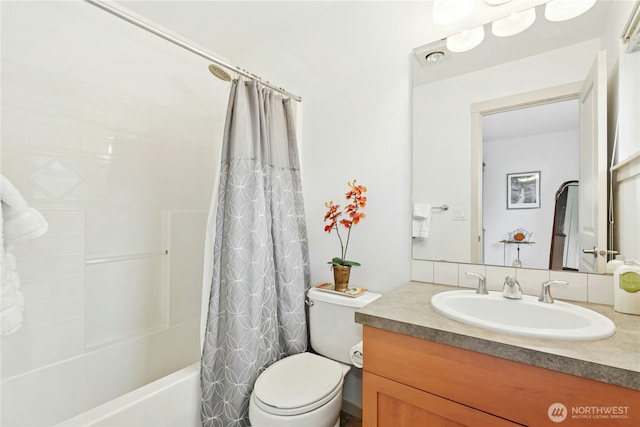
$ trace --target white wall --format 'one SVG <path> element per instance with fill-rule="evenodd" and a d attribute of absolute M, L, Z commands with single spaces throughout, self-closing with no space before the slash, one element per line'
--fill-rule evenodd
<path fill-rule="evenodd" d="M 369 188 L 369 203 L 365 211 L 368 217 L 355 228 L 349 256 L 363 264 L 352 272 L 354 282 L 378 292 L 386 293 L 411 278 L 411 239 L 412 133 L 412 94 L 409 58 L 413 48 L 437 39 L 445 32 L 428 24 L 430 2 L 342 2 L 338 7 L 317 15 L 315 23 L 300 25 L 291 21 L 281 35 L 264 39 L 255 49 L 233 58 L 238 63 L 302 96 L 304 110 L 302 153 L 302 169 L 313 285 L 329 279 L 331 273 L 326 263 L 339 249 L 337 241 L 322 231 L 325 201 L 339 199 L 345 190 L 347 181 L 356 178 Z M 519 72 L 534 73 L 541 70 L 538 63 L 523 63 L 521 68 L 510 69 L 495 79 L 488 75 L 475 74 L 470 77 L 483 81 L 485 91 L 471 102 L 507 95 L 510 86 L 523 91 L 583 79 L 599 46 L 599 41 L 575 47 L 588 53 L 589 59 L 568 61 L 567 66 L 558 67 L 568 52 L 555 52 L 542 69 L 552 71 L 554 77 L 543 79 L 528 87 L 521 86 Z M 432 137 L 428 139 L 433 160 L 456 158 L 462 166 L 468 164 L 468 153 L 459 146 L 461 139 L 468 140 L 468 119 L 439 114 L 436 106 L 433 117 L 441 123 L 454 123 L 447 138 Z M 465 86 L 432 94 L 444 101 L 470 91 Z M 357 403 L 360 399 L 358 384 L 348 384 L 344 397 Z M 459 177 L 466 182 L 465 169 L 445 173 L 437 184 Z M 454 196 L 468 201 L 464 191 Z M 469 245 L 457 240 L 458 250 Z M 468 116 L 468 104 L 463 113 Z"/>
<path fill-rule="evenodd" d="M 430 84 L 414 87 L 414 116 L 413 199 L 418 202 L 446 203 L 453 208 L 447 212 L 435 214 L 432 220 L 432 233 L 427 241 L 416 241 L 413 245 L 413 257 L 417 259 L 446 260 L 462 262 L 470 262 L 470 221 L 453 220 L 452 212 L 456 207 L 464 209 L 468 218 L 470 210 L 470 165 L 471 105 L 475 103 L 577 81 L 584 79 L 598 51 L 600 40 L 595 39 L 560 49 Z"/>
<path fill-rule="evenodd" d="M 528 245 L 520 245 L 520 259 L 523 267 L 548 269 L 551 240 L 555 208 L 555 194 L 563 183 L 570 180 L 577 180 L 579 176 L 579 130 L 569 132 L 549 133 L 517 138 L 485 142 L 483 148 L 483 159 L 486 164 L 483 175 L 483 227 L 485 231 L 484 263 L 491 265 L 510 265 L 518 255 L 516 245 L 505 245 L 499 241 L 508 239 L 508 233 L 519 228 L 523 228 L 532 233 L 531 240 L 536 244 Z M 506 206 L 507 195 L 506 174 L 531 171 L 539 171 L 541 175 L 540 188 L 541 199 L 539 208 L 529 209 L 508 210 Z"/>
<path fill-rule="evenodd" d="M 368 204 L 364 211 L 367 217 L 353 229 L 348 258 L 361 262 L 362 266 L 352 270 L 351 279 L 354 284 L 376 292 L 385 293 L 410 280 L 411 244 L 410 216 L 411 212 L 411 80 L 409 56 L 412 48 L 422 44 L 429 35 L 421 30 L 426 5 L 421 2 L 344 2 L 316 19 L 316 24 L 300 27 L 291 22 L 291 31 L 237 59 L 259 74 L 286 85 L 287 89 L 303 97 L 302 174 L 310 255 L 312 285 L 333 280 L 327 261 L 338 255 L 340 248 L 336 237 L 323 232 L 324 202 L 331 200 L 338 202 L 346 191 L 348 181 L 355 178 L 368 188 Z M 352 372 L 345 385 L 344 398 L 359 407 L 361 400 L 361 376 Z M 359 16 L 355 23 L 350 16 Z"/>
<path fill-rule="evenodd" d="M 419 30 L 424 5 L 419 2 L 345 2 L 317 17 L 314 24 L 300 27 L 291 22 L 291 31 L 237 59 L 262 75 L 286 85 L 287 89 L 302 96 L 304 112 L 302 149 L 302 171 L 311 265 L 312 285 L 333 279 L 327 261 L 339 254 L 339 244 L 335 236 L 323 232 L 324 203 L 329 200 L 340 201 L 347 188 L 347 181 L 355 178 L 368 188 L 368 204 L 364 211 L 367 217 L 353 229 L 348 258 L 361 262 L 362 266 L 352 270 L 352 282 L 383 294 L 407 281 L 410 275 L 411 113 L 411 82 L 409 56 L 412 48 L 424 42 L 425 33 Z M 359 20 L 353 23 L 352 16 L 358 16 Z"/>
<path fill-rule="evenodd" d="M 616 154 L 617 163 L 626 162 L 626 170 L 619 170 L 615 175 L 617 182 L 615 194 L 616 224 L 624 224 L 624 228 L 618 226 L 615 230 L 615 248 L 626 257 L 640 261 L 640 206 L 640 51 L 629 54 L 621 52 L 619 62 L 619 85 L 618 90 L 620 106 L 617 122 L 618 128 L 618 147 Z"/>
<path fill-rule="evenodd" d="M 613 155 L 615 164 L 623 163 L 626 165 L 614 173 L 614 206 L 615 220 L 613 249 L 618 251 L 626 257 L 640 261 L 640 189 L 640 126 L 640 52 L 627 54 L 620 40 L 621 30 L 629 17 L 635 2 L 631 1 L 619 1 L 613 3 L 603 34 L 603 46 L 608 50 L 609 86 L 609 117 L 608 121 L 610 148 L 611 153 L 617 129 L 617 151 Z"/>
<path fill-rule="evenodd" d="M 215 102 L 226 105 L 226 97 L 216 99 L 206 95 L 206 85 L 216 84 L 206 69 L 206 63 L 83 2 L 2 2 L 2 160 L 2 174 L 10 179 L 31 205 L 42 212 L 51 225 L 48 233 L 37 239 L 14 246 L 25 302 L 23 327 L 15 333 L 2 339 L 2 425 L 50 425 L 199 359 L 198 334 L 204 229 L 215 171 L 222 122 L 211 114 Z M 33 401 L 43 402 L 34 412 Z M 172 339 L 159 338 L 162 330 Z"/>

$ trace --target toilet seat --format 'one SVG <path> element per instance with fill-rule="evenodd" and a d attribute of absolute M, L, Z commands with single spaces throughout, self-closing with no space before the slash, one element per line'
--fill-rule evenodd
<path fill-rule="evenodd" d="M 255 384 L 253 393 L 256 405 L 263 410 L 274 415 L 294 415 L 306 413 L 324 405 L 342 391 L 343 381 L 343 371 L 341 366 L 338 362 L 307 352 L 287 357 L 275 363 L 265 370 L 258 378 Z"/>

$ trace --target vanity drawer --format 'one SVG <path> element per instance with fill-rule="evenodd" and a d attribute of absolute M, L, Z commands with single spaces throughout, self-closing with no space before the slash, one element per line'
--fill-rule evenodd
<path fill-rule="evenodd" d="M 534 426 L 555 425 L 548 414 L 552 404 L 561 403 L 566 409 L 567 418 L 563 421 L 562 426 L 584 426 L 587 420 L 589 426 L 640 426 L 639 391 L 591 380 L 430 341 L 365 326 L 363 331 L 364 359 L 364 371 L 428 392 L 432 394 L 521 424 Z M 589 407 L 618 413 L 619 418 L 593 418 L 585 420 L 584 416 Z"/>
<path fill-rule="evenodd" d="M 456 426 L 517 427 L 522 425 L 466 406 L 435 395 L 365 371 L 363 375 L 363 382 L 365 386 L 365 394 L 362 398 L 368 403 L 372 402 L 376 410 L 365 413 L 365 426 L 393 426 L 397 427 L 432 426 Z M 367 409 L 371 408 L 367 404 Z"/>

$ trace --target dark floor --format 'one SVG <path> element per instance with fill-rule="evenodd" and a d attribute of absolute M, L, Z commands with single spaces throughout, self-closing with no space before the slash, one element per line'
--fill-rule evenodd
<path fill-rule="evenodd" d="M 362 425 L 362 420 L 356 417 L 351 415 L 344 412 L 342 412 L 341 415 L 340 423 L 340 427 L 361 427 Z"/>

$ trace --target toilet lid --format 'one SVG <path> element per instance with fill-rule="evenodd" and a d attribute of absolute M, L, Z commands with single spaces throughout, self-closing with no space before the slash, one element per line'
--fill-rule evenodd
<path fill-rule="evenodd" d="M 311 406 L 333 394 L 338 387 L 342 387 L 343 373 L 340 364 L 332 360 L 307 352 L 287 357 L 273 364 L 258 377 L 254 387 L 254 394 L 261 402 L 271 407 L 286 411 Z M 310 410 L 314 408 L 306 408 Z"/>

